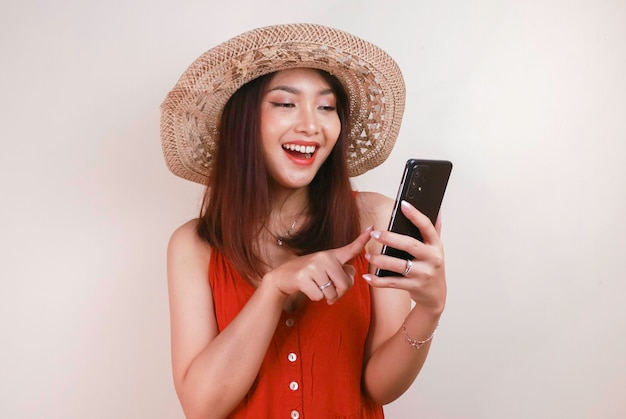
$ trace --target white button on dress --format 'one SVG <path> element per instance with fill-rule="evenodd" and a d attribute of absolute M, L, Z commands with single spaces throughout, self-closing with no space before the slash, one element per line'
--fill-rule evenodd
<path fill-rule="evenodd" d="M 292 410 L 291 413 L 291 418 L 294 419 L 298 419 L 300 416 L 299 412 L 296 410 Z"/>
<path fill-rule="evenodd" d="M 294 352 L 288 354 L 288 360 L 293 363 L 294 362 L 297 360 L 297 356 Z"/>
<path fill-rule="evenodd" d="M 297 382 L 294 381 L 290 383 L 289 386 L 292 391 L 294 391 L 298 390 L 299 386 Z"/>
<path fill-rule="evenodd" d="M 294 319 L 290 318 L 288 319 L 287 319 L 285 323 L 287 327 L 292 327 L 295 323 Z"/>

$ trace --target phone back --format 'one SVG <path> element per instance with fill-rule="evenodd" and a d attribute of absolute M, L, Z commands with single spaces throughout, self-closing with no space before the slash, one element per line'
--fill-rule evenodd
<path fill-rule="evenodd" d="M 414 224 L 404 216 L 400 209 L 401 200 L 405 200 L 427 216 L 435 225 L 452 168 L 452 162 L 443 160 L 430 160 L 410 159 L 406 163 L 388 230 L 398 233 L 411 236 L 423 242 L 422 235 Z M 382 253 L 387 255 L 404 259 L 413 259 L 413 256 L 405 252 L 388 246 L 384 246 Z M 398 275 L 398 273 L 382 270 L 378 270 L 377 275 L 381 276 Z"/>

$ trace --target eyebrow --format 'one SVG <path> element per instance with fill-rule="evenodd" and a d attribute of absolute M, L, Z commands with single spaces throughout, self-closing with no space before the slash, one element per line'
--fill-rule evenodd
<path fill-rule="evenodd" d="M 283 85 L 279 85 L 272 88 L 267 91 L 270 92 L 279 90 L 287 92 L 293 94 L 297 94 L 301 93 L 301 91 L 295 87 Z M 325 95 L 334 94 L 334 92 L 329 88 L 320 91 L 318 95 Z"/>

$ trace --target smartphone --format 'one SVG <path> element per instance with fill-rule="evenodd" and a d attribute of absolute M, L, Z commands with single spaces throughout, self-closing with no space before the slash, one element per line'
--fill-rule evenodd
<path fill-rule="evenodd" d="M 397 233 L 412 236 L 418 240 L 423 241 L 420 231 L 411 221 L 407 219 L 401 211 L 400 203 L 404 200 L 408 202 L 424 214 L 435 224 L 442 202 L 452 169 L 452 162 L 445 160 L 433 160 L 409 159 L 406 163 L 398 191 L 388 230 Z M 382 254 L 404 259 L 414 259 L 414 256 L 406 252 L 385 245 L 382 250 Z M 381 269 L 377 269 L 376 276 L 400 276 L 400 273 Z"/>

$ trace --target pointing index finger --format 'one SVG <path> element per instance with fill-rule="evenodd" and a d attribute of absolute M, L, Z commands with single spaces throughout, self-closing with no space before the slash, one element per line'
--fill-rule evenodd
<path fill-rule="evenodd" d="M 343 265 L 358 255 L 365 247 L 365 246 L 370 239 L 370 233 L 374 227 L 370 226 L 364 231 L 352 242 L 342 247 L 338 248 L 334 250 L 334 254 L 338 261 Z"/>

